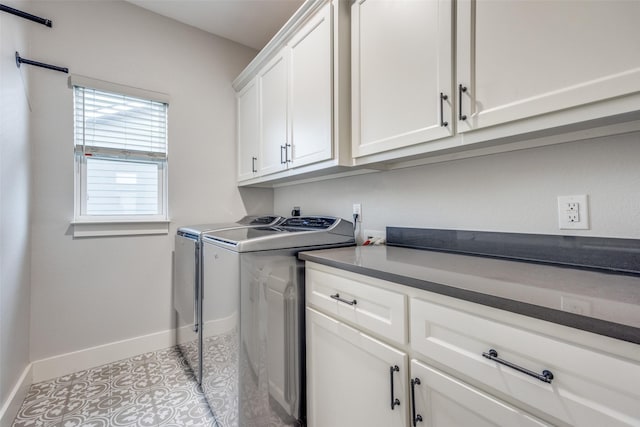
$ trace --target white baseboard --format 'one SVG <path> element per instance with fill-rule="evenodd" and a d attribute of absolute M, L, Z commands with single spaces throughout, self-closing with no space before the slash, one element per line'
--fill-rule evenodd
<path fill-rule="evenodd" d="M 211 336 L 215 336 L 227 333 L 231 331 L 237 327 L 238 323 L 238 318 L 237 313 L 234 313 L 229 316 L 224 318 L 214 320 L 210 320 L 205 322 L 204 334 L 204 338 Z"/>
<path fill-rule="evenodd" d="M 33 362 L 33 382 L 35 383 L 110 363 L 144 353 L 159 350 L 173 346 L 175 342 L 175 330 L 172 329 L 147 335 L 110 343 L 48 358 Z"/>
<path fill-rule="evenodd" d="M 206 321 L 204 328 L 205 333 L 204 338 L 211 336 L 216 336 L 227 333 L 237 328 L 238 322 L 238 318 L 237 313 L 234 313 L 229 316 L 224 318 Z M 176 329 L 177 343 L 181 345 L 194 340 L 193 325 L 187 325 Z"/>
<path fill-rule="evenodd" d="M 20 408 L 32 383 L 32 370 L 33 364 L 29 364 L 25 369 L 4 404 L 0 409 L 0 427 L 11 427 L 16 416 Z"/>
<path fill-rule="evenodd" d="M 176 330 L 172 329 L 147 335 L 101 345 L 32 362 L 32 382 L 36 383 L 83 370 L 92 368 L 148 352 L 159 350 L 170 347 L 176 344 Z M 206 322 L 206 330 L 212 333 L 218 334 L 232 330 L 237 324 L 237 316 L 235 313 L 226 318 Z"/>

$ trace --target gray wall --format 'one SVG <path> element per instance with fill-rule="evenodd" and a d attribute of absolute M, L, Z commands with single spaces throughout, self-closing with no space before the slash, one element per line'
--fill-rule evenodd
<path fill-rule="evenodd" d="M 328 214 L 351 218 L 352 203 L 362 203 L 363 229 L 383 230 L 387 226 L 405 226 L 429 228 L 464 229 L 511 232 L 640 238 L 640 133 L 574 142 L 522 151 L 428 165 L 413 168 L 279 188 L 274 191 L 276 213 L 284 214 L 290 212 L 292 205 L 301 205 L 303 214 Z M 591 229 L 583 231 L 559 230 L 557 216 L 557 195 L 589 194 Z"/>
<path fill-rule="evenodd" d="M 30 282 L 30 242 L 29 219 L 31 182 L 30 177 L 29 111 L 27 98 L 29 75 L 27 67 L 17 68 L 13 59 L 16 50 L 25 57 L 29 55 L 27 31 L 30 23 L 20 18 L 2 12 L 0 16 L 0 223 L 0 409 L 4 407 L 10 394 L 29 362 Z M 9 2 L 11 7 L 22 7 L 25 2 Z M 15 409 L 10 407 L 6 417 L 12 417 L 11 411 Z M 5 417 L 2 422 L 11 422 Z"/>
<path fill-rule="evenodd" d="M 273 209 L 272 191 L 252 190 L 240 193 L 235 183 L 235 97 L 231 82 L 255 55 L 255 51 L 120 1 L 39 1 L 34 3 L 33 11 L 54 21 L 53 29 L 35 28 L 33 35 L 33 56 L 40 60 L 68 67 L 72 73 L 169 94 L 169 209 L 172 222 L 169 235 L 72 239 L 70 223 L 73 217 L 73 144 L 72 93 L 63 74 L 44 70 L 32 70 L 34 171 L 31 359 L 35 360 L 169 329 L 173 326 L 171 291 L 173 235 L 179 225 L 235 220 L 246 213 L 267 212 Z"/>

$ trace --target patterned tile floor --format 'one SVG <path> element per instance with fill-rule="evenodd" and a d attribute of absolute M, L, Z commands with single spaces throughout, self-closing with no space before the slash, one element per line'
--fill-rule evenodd
<path fill-rule="evenodd" d="M 153 426 L 174 427 L 195 426 L 218 427 L 191 373 L 176 347 L 150 353 L 32 385 L 12 427 L 104 427 L 111 426 L 134 427 L 149 427 Z"/>

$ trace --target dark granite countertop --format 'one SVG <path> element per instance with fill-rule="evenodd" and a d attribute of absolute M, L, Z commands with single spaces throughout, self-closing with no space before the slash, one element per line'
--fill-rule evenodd
<path fill-rule="evenodd" d="M 406 248 L 382 246 L 368 246 L 330 249 L 299 253 L 300 259 L 317 263 L 489 306 L 630 342 L 640 344 L 640 277 L 591 271 L 521 262 Z"/>

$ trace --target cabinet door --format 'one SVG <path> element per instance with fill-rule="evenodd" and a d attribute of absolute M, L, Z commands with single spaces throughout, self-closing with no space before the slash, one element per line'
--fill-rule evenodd
<path fill-rule="evenodd" d="M 312 19 L 301 28 L 289 44 L 290 52 L 290 82 L 291 150 L 290 154 L 293 168 L 332 158 L 332 57 L 332 41 L 331 4 L 326 4 Z"/>
<path fill-rule="evenodd" d="M 526 413 L 507 404 L 487 394 L 418 361 L 411 360 L 411 376 L 412 382 L 411 391 L 415 400 L 411 416 L 421 419 L 416 425 L 427 427 L 510 427 L 514 426 L 525 427 L 540 427 L 548 425 Z"/>
<path fill-rule="evenodd" d="M 256 177 L 260 159 L 258 158 L 260 138 L 259 123 L 259 109 L 257 80 L 253 79 L 237 96 L 237 109 L 238 119 L 237 129 L 238 151 L 238 180 L 240 181 Z"/>
<path fill-rule="evenodd" d="M 452 108 L 453 104 L 452 81 L 452 0 L 418 1 L 388 0 L 356 0 L 352 6 L 352 108 L 353 156 L 358 157 L 433 140 L 452 135 L 453 125 Z M 441 100 L 441 94 L 448 98 Z"/>
<path fill-rule="evenodd" d="M 392 427 L 407 426 L 407 416 L 406 381 L 408 364 L 406 354 L 368 336 L 312 309 L 307 308 L 307 383 L 308 423 L 309 427 L 351 427 L 356 426 L 379 427 Z M 393 381 L 394 398 L 399 400 L 400 404 L 391 409 L 391 381 Z M 400 370 L 391 372 L 391 368 L 396 366 Z"/>
<path fill-rule="evenodd" d="M 282 50 L 259 74 L 260 102 L 260 124 L 261 142 L 260 171 L 262 175 L 279 171 L 287 168 L 286 154 L 288 142 L 287 127 L 288 120 L 287 97 L 287 65 L 286 50 Z"/>
<path fill-rule="evenodd" d="M 640 24 L 640 1 L 541 1 L 535 0 L 505 1 L 459 0 L 457 12 L 458 26 L 457 53 L 458 83 L 467 89 L 461 100 L 461 112 L 467 119 L 459 121 L 458 131 L 463 132 L 564 109 L 640 91 Z"/>

